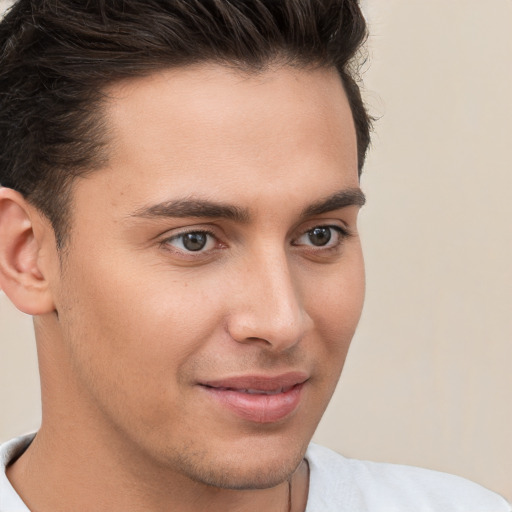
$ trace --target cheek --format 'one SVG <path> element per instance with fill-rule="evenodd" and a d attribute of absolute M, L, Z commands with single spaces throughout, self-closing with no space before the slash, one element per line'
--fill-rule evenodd
<path fill-rule="evenodd" d="M 97 290 L 96 299 L 88 300 L 88 304 L 93 304 L 86 315 L 96 335 L 93 343 L 102 345 L 98 350 L 109 351 L 119 358 L 120 364 L 130 364 L 142 372 L 146 366 L 179 365 L 180 361 L 199 348 L 215 323 L 215 309 L 209 309 L 209 300 L 199 294 L 189 293 L 179 283 L 168 287 L 150 286 L 146 281 L 145 286 L 131 282 L 131 286 L 113 287 L 106 282 L 102 288 Z M 116 291 L 109 296 L 105 291 L 110 288 Z"/>
<path fill-rule="evenodd" d="M 340 332 L 353 332 L 359 320 L 364 300 L 365 288 L 365 275 L 361 247 L 357 245 L 336 265 L 316 279 L 314 277 L 305 281 L 304 290 L 304 295 L 307 299 L 319 322 L 328 330 L 330 326 L 334 330 Z"/>
<path fill-rule="evenodd" d="M 211 299 L 196 289 L 190 281 L 174 281 L 172 277 L 149 271 L 129 272 L 129 267 L 119 260 L 116 266 L 98 265 L 82 266 L 82 271 L 67 281 L 66 305 L 61 318 L 66 337 L 71 343 L 73 361 L 82 380 L 82 384 L 89 388 L 102 402 L 109 403 L 116 397 L 117 402 L 123 401 L 126 407 L 153 407 L 151 397 L 160 400 L 167 394 L 167 400 L 174 400 L 173 392 L 180 380 L 187 378 L 182 370 L 201 348 L 218 323 L 218 314 Z"/>
<path fill-rule="evenodd" d="M 325 366 L 331 369 L 333 377 L 339 377 L 348 349 L 361 315 L 364 300 L 365 284 L 364 266 L 360 249 L 355 251 L 352 257 L 347 259 L 327 277 L 321 280 L 322 285 L 316 287 L 316 293 L 308 293 L 306 309 L 314 321 L 315 327 L 321 341 Z"/>

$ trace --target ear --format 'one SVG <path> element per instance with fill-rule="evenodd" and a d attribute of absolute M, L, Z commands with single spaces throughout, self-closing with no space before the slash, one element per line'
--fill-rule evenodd
<path fill-rule="evenodd" d="M 44 227 L 40 213 L 24 199 L 20 193 L 8 188 L 0 187 L 0 287 L 19 310 L 30 315 L 41 315 L 54 311 L 55 309 L 47 277 L 43 271 L 41 261 L 41 244 L 47 237 L 43 236 L 43 230 L 52 228 L 48 226 Z"/>

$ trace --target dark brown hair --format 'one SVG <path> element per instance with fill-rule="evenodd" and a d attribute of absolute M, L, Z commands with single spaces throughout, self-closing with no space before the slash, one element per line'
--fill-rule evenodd
<path fill-rule="evenodd" d="M 146 75 L 156 70 L 206 61 L 213 61 L 243 70 L 257 72 L 276 60 L 294 66 L 333 66 L 338 70 L 347 94 L 356 127 L 360 173 L 370 138 L 370 120 L 361 98 L 357 80 L 357 54 L 366 37 L 366 25 L 356 0 L 18 0 L 0 23 L 0 184 L 17 190 L 49 218 L 55 231 L 58 245 L 62 245 L 69 226 L 69 198 L 73 178 L 99 168 L 106 160 L 106 131 L 101 114 L 102 93 L 107 85 L 126 78 Z"/>

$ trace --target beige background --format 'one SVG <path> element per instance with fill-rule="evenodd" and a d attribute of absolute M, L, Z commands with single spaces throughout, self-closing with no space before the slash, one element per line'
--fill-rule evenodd
<path fill-rule="evenodd" d="M 365 76 L 368 100 L 374 114 L 380 117 L 362 184 L 369 199 L 361 217 L 368 276 L 366 308 L 336 395 L 318 430 L 316 440 L 350 456 L 411 464 L 457 473 L 480 482 L 512 499 L 512 373 L 512 200 L 512 0 L 367 0 L 364 5 L 371 28 L 369 69 Z M 30 321 L 12 308 L 0 294 L 0 440 L 37 427 L 39 415 L 35 357 Z"/>

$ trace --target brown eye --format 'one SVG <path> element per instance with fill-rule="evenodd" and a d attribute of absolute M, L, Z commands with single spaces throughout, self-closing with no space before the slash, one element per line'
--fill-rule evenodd
<path fill-rule="evenodd" d="M 323 246 L 329 243 L 332 237 L 331 228 L 322 226 L 323 227 L 317 227 L 309 231 L 307 235 L 311 243 L 316 246 Z"/>
<path fill-rule="evenodd" d="M 345 239 L 349 237 L 350 233 L 342 227 L 334 225 L 320 225 L 306 231 L 291 244 L 295 246 L 299 246 L 322 249 L 333 249 L 341 245 Z"/>
<path fill-rule="evenodd" d="M 182 235 L 183 245 L 187 250 L 192 251 L 199 251 L 205 247 L 208 239 L 207 233 L 201 232 L 193 232 L 191 233 L 187 233 Z"/>
<path fill-rule="evenodd" d="M 206 250 L 211 250 L 215 245 L 215 238 L 211 233 L 204 231 L 192 231 L 188 232 L 182 233 L 165 240 L 165 243 L 183 252 L 198 252 Z"/>

